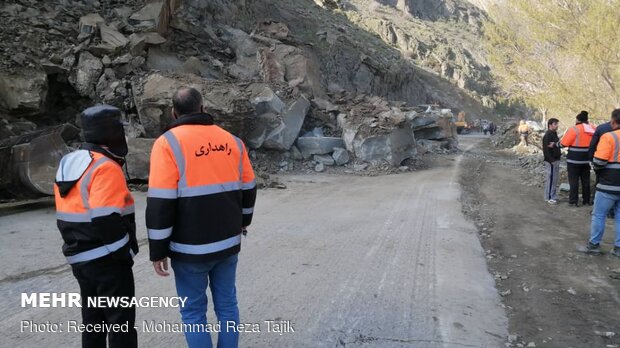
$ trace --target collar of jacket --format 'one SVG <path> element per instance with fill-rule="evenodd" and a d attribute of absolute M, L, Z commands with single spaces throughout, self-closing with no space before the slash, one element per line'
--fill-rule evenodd
<path fill-rule="evenodd" d="M 125 164 L 125 160 L 126 159 L 115 156 L 109 151 L 105 149 L 99 145 L 86 142 L 79 147 L 82 149 L 94 152 L 100 153 L 119 164 L 121 167 Z"/>
<path fill-rule="evenodd" d="M 172 123 L 167 129 L 168 130 L 179 126 L 186 125 L 214 125 L 214 118 L 211 114 L 205 113 L 197 113 L 195 114 L 191 114 L 182 116 L 174 121 Z"/>

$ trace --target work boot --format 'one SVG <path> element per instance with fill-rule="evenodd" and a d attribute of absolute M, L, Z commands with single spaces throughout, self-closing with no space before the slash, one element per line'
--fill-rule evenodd
<path fill-rule="evenodd" d="M 615 246 L 612 252 L 611 253 L 613 256 L 620 257 L 620 246 Z"/>
<path fill-rule="evenodd" d="M 600 248 L 600 244 L 594 244 L 590 242 L 588 242 L 588 244 L 583 252 L 590 255 L 599 255 L 602 253 Z"/>

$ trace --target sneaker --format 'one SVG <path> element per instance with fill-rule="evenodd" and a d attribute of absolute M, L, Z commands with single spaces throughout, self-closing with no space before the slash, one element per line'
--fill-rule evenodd
<path fill-rule="evenodd" d="M 586 206 L 591 206 L 594 204 L 591 202 L 584 202 L 583 205 Z"/>
<path fill-rule="evenodd" d="M 620 257 L 620 247 L 617 246 L 616 245 L 611 253 L 613 256 Z"/>
<path fill-rule="evenodd" d="M 587 254 L 592 255 L 601 255 L 602 253 L 600 248 L 600 244 L 594 244 L 590 242 L 588 242 L 588 244 L 584 250 L 581 250 Z"/>
<path fill-rule="evenodd" d="M 579 207 L 579 204 L 577 203 L 569 203 L 568 205 L 571 207 Z"/>
<path fill-rule="evenodd" d="M 547 203 L 551 205 L 556 205 L 558 204 L 557 200 L 551 199 L 552 200 L 548 200 Z"/>

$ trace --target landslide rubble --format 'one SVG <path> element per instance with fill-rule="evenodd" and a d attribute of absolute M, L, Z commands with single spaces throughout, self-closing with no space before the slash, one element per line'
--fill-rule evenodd
<path fill-rule="evenodd" d="M 258 169 L 265 174 L 299 170 L 322 171 L 342 166 L 349 172 L 414 168 L 422 154 L 454 151 L 457 145 L 454 116 L 449 109 L 414 107 L 431 102 L 454 108 L 476 107 L 483 112 L 486 108 L 464 92 L 419 68 L 379 38 L 349 20 L 341 11 L 342 2 L 308 2 L 173 0 L 151 1 L 75 0 L 6 0 L 0 6 L 0 156 L 4 156 L 0 170 L 0 196 L 8 196 L 5 187 L 13 185 L 29 185 L 32 174 L 14 175 L 17 164 L 12 148 L 17 145 L 29 146 L 33 134 L 59 124 L 80 125 L 75 122 L 80 109 L 95 103 L 107 103 L 121 108 L 129 125 L 126 130 L 129 140 L 128 172 L 131 179 L 147 180 L 150 145 L 170 123 L 171 95 L 180 86 L 194 86 L 202 92 L 207 109 L 215 115 L 217 123 L 245 140 Z M 77 135 L 52 149 L 58 156 L 80 141 Z M 266 179 L 265 186 L 279 186 Z"/>

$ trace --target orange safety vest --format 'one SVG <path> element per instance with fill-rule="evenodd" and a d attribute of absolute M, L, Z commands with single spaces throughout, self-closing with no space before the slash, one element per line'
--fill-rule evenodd
<path fill-rule="evenodd" d="M 171 128 L 156 140 L 152 148 L 147 202 L 146 223 L 148 231 L 151 261 L 156 261 L 168 257 L 181 260 L 199 260 L 208 261 L 223 258 L 239 252 L 241 239 L 241 229 L 251 223 L 256 195 L 256 186 L 254 174 L 246 149 L 242 141 L 223 129 L 213 124 L 213 117 L 207 114 L 186 115 L 175 122 Z"/>
<path fill-rule="evenodd" d="M 600 191 L 615 194 L 620 194 L 620 130 L 616 130 L 602 135 L 596 149 L 593 160 L 593 164 L 598 173 L 599 182 L 597 185 L 597 190 Z"/>
<path fill-rule="evenodd" d="M 63 252 L 69 264 L 76 264 L 106 257 L 129 260 L 139 251 L 135 233 L 134 200 L 128 188 L 120 165 L 100 152 L 81 149 L 73 152 L 63 157 L 57 172 L 54 188 L 55 196 L 57 224 L 64 241 Z"/>
<path fill-rule="evenodd" d="M 588 156 L 590 142 L 594 133 L 595 127 L 588 124 L 580 123 L 568 129 L 562 138 L 560 143 L 562 147 L 568 147 L 567 163 L 572 164 L 589 164 L 589 154 Z"/>

